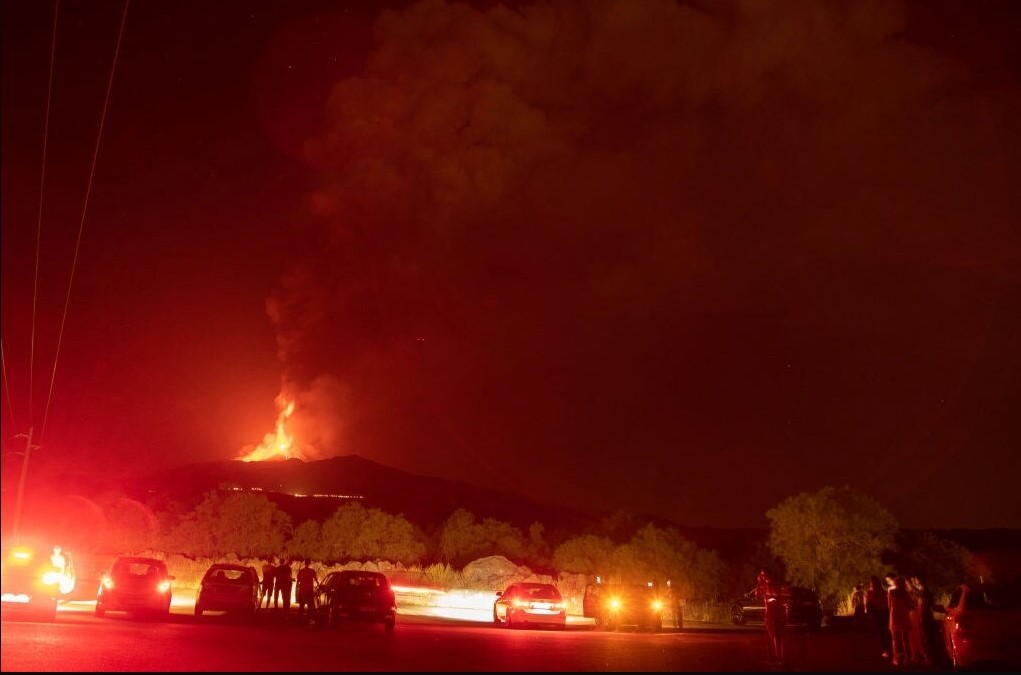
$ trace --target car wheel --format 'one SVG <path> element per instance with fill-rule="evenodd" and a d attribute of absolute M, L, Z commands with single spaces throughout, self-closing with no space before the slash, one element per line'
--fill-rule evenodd
<path fill-rule="evenodd" d="M 604 624 L 605 630 L 612 632 L 616 631 L 617 627 L 616 621 L 613 619 L 607 619 Z"/>
<path fill-rule="evenodd" d="M 390 633 L 394 632 L 395 626 L 395 618 L 389 618 L 384 620 L 384 629 L 386 633 Z"/>
<path fill-rule="evenodd" d="M 505 619 L 504 624 L 507 629 L 511 629 L 514 628 L 511 612 L 508 612 Z"/>
<path fill-rule="evenodd" d="M 98 601 L 95 607 L 94 614 L 96 617 L 101 618 L 105 616 L 106 608 L 100 603 Z"/>
<path fill-rule="evenodd" d="M 740 626 L 745 625 L 746 621 L 743 611 L 735 610 L 732 615 L 732 621 L 734 625 Z"/>
<path fill-rule="evenodd" d="M 493 623 L 499 626 L 502 622 L 500 620 L 496 609 L 494 607 L 493 614 Z"/>

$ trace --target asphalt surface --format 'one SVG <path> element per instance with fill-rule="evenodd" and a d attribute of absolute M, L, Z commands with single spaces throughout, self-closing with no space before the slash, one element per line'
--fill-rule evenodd
<path fill-rule="evenodd" d="M 5 615 L 0 633 L 0 670 L 11 671 L 421 671 L 432 672 L 485 671 L 804 671 L 858 672 L 893 670 L 889 663 L 880 657 L 873 635 L 825 631 L 813 634 L 794 629 L 789 634 L 787 663 L 782 667 L 765 662 L 765 641 L 761 627 L 699 626 L 653 634 L 632 631 L 604 632 L 576 622 L 563 631 L 543 629 L 507 630 L 488 623 L 401 613 L 394 634 L 386 634 L 380 625 L 351 625 L 338 628 L 307 626 L 294 617 L 265 612 L 251 621 L 213 613 L 197 619 L 184 607 L 176 606 L 168 619 L 155 619 L 113 612 L 98 620 L 83 602 L 75 607 L 64 607 L 52 624 Z"/>

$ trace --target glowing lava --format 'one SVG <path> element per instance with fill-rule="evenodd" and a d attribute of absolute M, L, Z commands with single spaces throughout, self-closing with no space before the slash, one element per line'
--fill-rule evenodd
<path fill-rule="evenodd" d="M 295 402 L 287 399 L 282 393 L 276 400 L 278 414 L 274 432 L 266 434 L 262 442 L 254 448 L 249 447 L 244 449 L 239 459 L 244 462 L 274 460 L 284 460 L 294 458 L 301 459 L 300 454 L 296 449 L 293 435 L 289 431 L 288 424 L 295 408 Z"/>

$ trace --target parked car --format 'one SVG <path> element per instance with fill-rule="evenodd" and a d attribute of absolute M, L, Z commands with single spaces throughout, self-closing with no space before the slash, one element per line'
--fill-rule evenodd
<path fill-rule="evenodd" d="M 801 587 L 791 587 L 787 608 L 788 624 L 794 625 L 799 624 L 807 626 L 811 630 L 818 630 L 821 626 L 823 614 L 822 604 L 816 592 L 810 589 Z M 732 622 L 736 625 L 744 625 L 749 622 L 762 622 L 764 618 L 765 605 L 763 600 L 752 591 L 731 603 L 731 612 Z"/>
<path fill-rule="evenodd" d="M 23 540 L 17 544 L 11 543 L 2 543 L 2 570 L 0 574 L 0 600 L 4 614 L 22 612 L 51 622 L 55 617 L 59 601 L 75 588 L 74 564 L 70 552 L 62 551 L 59 546 L 52 547 L 36 541 Z"/>
<path fill-rule="evenodd" d="M 257 571 L 254 567 L 223 563 L 215 563 L 207 570 L 201 581 L 194 610 L 195 616 L 201 616 L 206 611 L 221 611 L 236 612 L 253 616 L 259 607 L 261 586 Z"/>
<path fill-rule="evenodd" d="M 378 572 L 351 570 L 330 572 L 318 585 L 316 593 L 316 604 L 317 622 L 334 626 L 348 620 L 357 621 L 378 622 L 382 623 L 386 632 L 391 632 L 395 629 L 396 607 L 395 595 L 386 576 Z"/>
<path fill-rule="evenodd" d="M 588 584 L 583 597 L 583 612 L 585 616 L 595 619 L 597 627 L 612 631 L 625 626 L 634 626 L 640 630 L 649 630 L 655 632 L 662 630 L 662 613 L 664 604 L 657 589 L 651 586 L 639 584 Z"/>
<path fill-rule="evenodd" d="M 987 583 L 974 585 L 966 584 L 960 586 L 953 591 L 945 612 L 943 631 L 946 650 L 955 670 L 992 668 L 1013 671 L 1021 670 L 1021 585 Z"/>
<path fill-rule="evenodd" d="M 107 572 L 102 575 L 95 608 L 95 616 L 102 617 L 109 611 L 145 612 L 165 615 L 169 614 L 172 595 L 171 582 L 175 579 L 168 572 L 165 562 L 157 559 L 142 557 L 118 557 Z"/>
<path fill-rule="evenodd" d="M 493 623 L 511 628 L 532 624 L 550 625 L 558 629 L 563 629 L 566 625 L 566 605 L 559 590 L 553 584 L 541 583 L 513 583 L 502 592 L 498 592 L 493 609 Z"/>

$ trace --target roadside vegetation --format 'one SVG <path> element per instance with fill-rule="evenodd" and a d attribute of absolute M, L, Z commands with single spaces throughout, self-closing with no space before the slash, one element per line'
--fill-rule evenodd
<path fill-rule="evenodd" d="M 230 490 L 212 491 L 194 505 L 166 504 L 157 512 L 125 497 L 109 497 L 105 503 L 116 516 L 107 519 L 105 532 L 92 543 L 96 551 L 108 554 L 143 554 L 166 559 L 180 586 L 195 587 L 210 564 L 222 561 L 247 563 L 260 570 L 265 559 L 311 560 L 320 577 L 335 568 L 383 570 L 398 585 L 494 592 L 514 581 L 537 580 L 556 582 L 566 597 L 580 598 L 586 585 L 598 577 L 607 582 L 667 584 L 682 599 L 686 621 L 728 622 L 730 602 L 752 586 L 757 568 L 769 567 L 791 583 L 816 589 L 829 610 L 837 614 L 850 613 L 849 594 L 855 584 L 891 571 L 925 577 L 938 597 L 954 585 L 984 573 L 974 556 L 960 545 L 929 532 L 905 531 L 882 505 L 848 487 L 825 487 L 817 492 L 793 495 L 765 513 L 770 523 L 768 536 L 735 559 L 724 559 L 718 552 L 701 547 L 670 527 L 617 514 L 593 525 L 589 532 L 549 534 L 541 523 L 535 522 L 526 529 L 460 509 L 426 531 L 403 516 L 349 501 L 323 520 L 293 522 L 291 516 L 261 493 Z"/>

